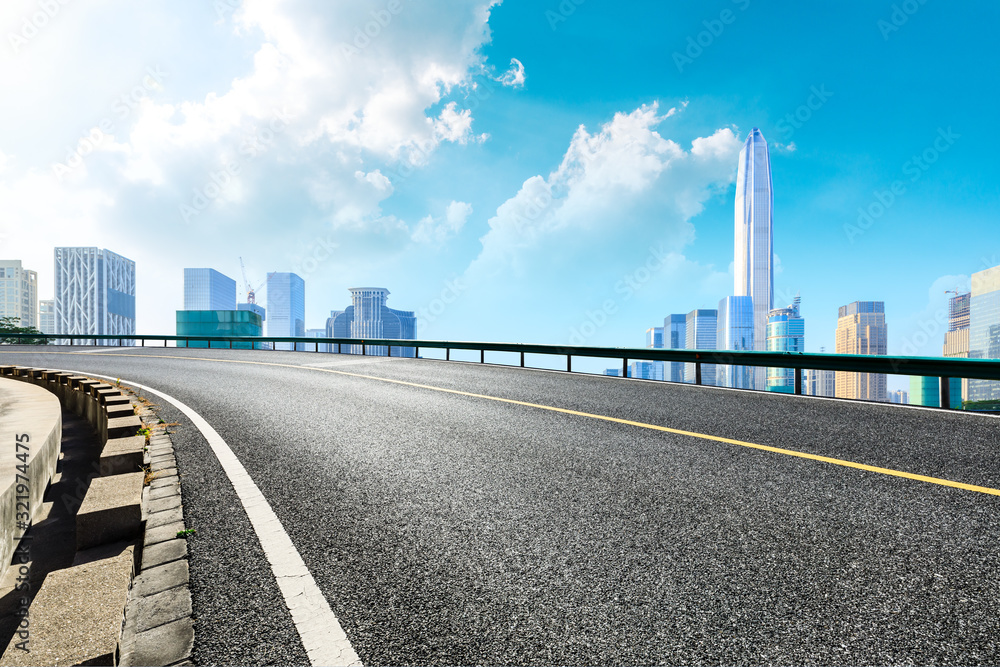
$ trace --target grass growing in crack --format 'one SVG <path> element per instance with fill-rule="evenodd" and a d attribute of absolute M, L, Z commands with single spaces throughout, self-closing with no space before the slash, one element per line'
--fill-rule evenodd
<path fill-rule="evenodd" d="M 192 528 L 186 528 L 188 529 L 181 530 L 176 533 L 176 537 L 181 538 L 185 538 L 196 533 L 196 529 Z"/>
<path fill-rule="evenodd" d="M 160 472 L 153 472 L 148 466 L 143 466 L 144 476 L 144 486 L 148 486 L 152 481 L 160 476 Z"/>

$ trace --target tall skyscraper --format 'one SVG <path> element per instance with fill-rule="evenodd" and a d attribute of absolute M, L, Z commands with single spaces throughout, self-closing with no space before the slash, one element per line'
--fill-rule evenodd
<path fill-rule="evenodd" d="M 305 337 L 305 310 L 304 303 L 305 297 L 304 280 L 295 273 L 281 272 L 268 273 L 266 290 L 267 294 L 267 335 L 279 337 Z M 275 343 L 275 349 L 292 350 L 293 343 Z M 304 344 L 296 344 L 296 349 L 305 350 Z"/>
<path fill-rule="evenodd" d="M 9 317 L 18 319 L 18 326 L 38 328 L 37 272 L 31 270 L 23 269 L 21 260 L 0 260 L 0 317 Z"/>
<path fill-rule="evenodd" d="M 889 402 L 895 404 L 909 404 L 909 394 L 907 390 L 896 390 L 889 393 Z"/>
<path fill-rule="evenodd" d="M 884 303 L 880 301 L 859 301 L 840 307 L 836 335 L 836 354 L 887 355 L 887 330 L 884 313 Z M 879 401 L 886 401 L 886 375 L 836 371 L 836 397 Z"/>
<path fill-rule="evenodd" d="M 632 377 L 642 377 L 646 379 L 664 380 L 664 372 L 665 362 L 661 361 L 652 361 L 650 362 L 636 362 L 636 364 L 641 363 L 652 364 L 647 370 L 645 367 L 640 368 L 633 363 L 633 370 Z M 664 331 L 663 327 L 652 327 L 646 330 L 646 348 L 657 349 L 663 348 L 663 343 Z"/>
<path fill-rule="evenodd" d="M 772 309 L 768 316 L 768 324 L 767 347 L 768 351 L 800 353 L 805 352 L 804 339 L 805 322 L 800 313 L 800 297 L 796 296 L 792 304 L 785 308 Z M 769 368 L 767 370 L 767 390 L 791 393 L 795 392 L 795 371 L 791 368 Z"/>
<path fill-rule="evenodd" d="M 55 334 L 55 300 L 39 300 L 39 329 L 42 333 L 51 334 Z"/>
<path fill-rule="evenodd" d="M 236 281 L 211 268 L 184 268 L 184 310 L 191 311 L 203 311 L 207 310 L 224 311 L 236 310 Z"/>
<path fill-rule="evenodd" d="M 332 311 L 326 327 L 327 337 L 348 338 L 375 338 L 403 340 L 416 340 L 416 318 L 414 312 L 394 310 L 386 306 L 387 298 L 390 293 L 386 288 L 351 288 L 352 305 L 347 307 L 344 311 Z M 393 356 L 415 357 L 415 348 L 393 349 Z M 380 346 L 370 346 L 366 352 L 370 355 L 385 356 L 388 352 L 387 348 Z M 361 354 L 361 346 L 347 346 L 341 351 Z"/>
<path fill-rule="evenodd" d="M 767 350 L 767 315 L 773 307 L 773 230 L 772 209 L 773 205 L 772 182 L 768 146 L 759 129 L 753 127 L 740 153 L 736 185 L 735 218 L 734 295 L 752 297 L 754 316 L 754 350 Z M 765 386 L 766 370 L 760 366 L 753 371 L 753 388 L 761 389 Z"/>
<path fill-rule="evenodd" d="M 687 314 L 686 321 L 686 349 L 714 350 L 717 339 L 717 310 L 701 309 L 696 309 Z M 715 364 L 702 363 L 702 385 L 716 385 L 716 368 Z M 688 362 L 685 366 L 685 382 L 696 382 L 696 365 Z"/>
<path fill-rule="evenodd" d="M 753 350 L 754 340 L 754 314 L 752 297 L 746 296 L 731 296 L 720 300 L 718 307 L 716 349 L 742 351 Z M 754 366 L 722 365 L 716 366 L 716 379 L 719 386 L 748 389 L 753 388 Z"/>
<path fill-rule="evenodd" d="M 669 349 L 686 349 L 686 314 L 671 314 L 664 319 L 663 336 L 663 347 Z M 666 362 L 664 369 L 664 379 L 673 382 L 684 382 L 684 362 Z"/>
<path fill-rule="evenodd" d="M 1000 358 L 1000 266 L 973 273 L 970 310 L 969 358 Z M 968 384 L 968 401 L 992 400 L 1000 400 L 1000 382 L 996 381 L 969 379 Z"/>
<path fill-rule="evenodd" d="M 664 348 L 663 340 L 664 332 L 664 327 L 652 327 L 646 330 L 646 342 L 645 346 L 648 348 Z"/>
<path fill-rule="evenodd" d="M 54 249 L 55 269 L 55 326 L 57 334 L 131 335 L 136 332 L 135 305 L 136 288 L 135 275 L 135 262 L 111 251 L 92 247 L 58 247 Z"/>
<path fill-rule="evenodd" d="M 943 356 L 954 358 L 968 358 L 970 350 L 970 315 L 971 293 L 965 293 L 956 295 L 949 300 L 949 327 L 945 334 L 943 350 Z M 961 379 L 961 396 L 964 400 L 968 400 L 968 379 Z"/>

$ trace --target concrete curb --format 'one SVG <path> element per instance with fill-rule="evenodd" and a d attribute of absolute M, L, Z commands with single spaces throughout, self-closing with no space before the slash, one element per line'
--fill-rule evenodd
<path fill-rule="evenodd" d="M 161 424 L 145 398 L 128 398 L 129 389 L 70 373 L 14 366 L 0 366 L 0 376 L 35 384 L 54 393 L 63 407 L 87 419 L 98 433 L 103 449 L 81 503 L 76 519 L 78 549 L 78 554 L 99 552 L 108 543 L 136 544 L 128 547 L 130 565 L 125 579 L 118 578 L 121 593 L 104 596 L 102 604 L 117 607 L 94 611 L 99 614 L 118 614 L 117 631 L 111 630 L 114 639 L 106 637 L 89 647 L 87 656 L 81 656 L 79 642 L 74 643 L 68 628 L 60 646 L 60 636 L 49 639 L 46 656 L 54 664 L 104 664 L 113 656 L 115 665 L 162 665 L 189 664 L 194 639 L 186 540 L 177 536 L 184 528 L 179 479 L 172 443 L 165 429 L 148 440 L 135 434 L 145 426 L 151 433 Z M 57 616 L 60 605 L 52 603 L 53 591 L 43 587 L 35 598 L 45 600 L 46 612 L 31 607 L 31 615 Z M 78 587 L 84 569 L 69 568 L 52 573 Z M 73 600 L 78 607 L 87 607 L 88 600 Z M 148 486 L 143 486 L 144 476 L 153 478 Z M 60 635 L 61 629 L 49 634 Z"/>

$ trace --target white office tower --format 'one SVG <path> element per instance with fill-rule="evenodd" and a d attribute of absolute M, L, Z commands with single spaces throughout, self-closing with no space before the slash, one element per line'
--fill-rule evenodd
<path fill-rule="evenodd" d="M 136 331 L 135 308 L 135 262 L 113 252 L 93 247 L 58 247 L 54 249 L 55 265 L 55 327 L 58 334 L 134 335 Z"/>
<path fill-rule="evenodd" d="M 773 296 L 772 183 L 768 147 L 759 129 L 754 128 L 748 136 L 740 154 L 736 186 L 735 215 L 734 295 L 749 296 L 753 301 L 753 350 L 767 350 L 767 314 L 773 307 Z M 764 390 L 766 381 L 766 368 L 758 367 L 753 370 L 752 388 Z"/>
<path fill-rule="evenodd" d="M 38 328 L 37 272 L 30 270 L 24 269 L 20 260 L 0 260 L 0 317 L 9 317 L 17 320 L 17 326 Z"/>

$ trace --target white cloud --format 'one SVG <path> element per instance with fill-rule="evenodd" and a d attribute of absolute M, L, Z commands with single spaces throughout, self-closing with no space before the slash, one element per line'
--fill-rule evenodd
<path fill-rule="evenodd" d="M 437 220 L 429 215 L 420 220 L 413 232 L 412 239 L 416 242 L 440 245 L 449 238 L 454 236 L 462 229 L 472 212 L 472 206 L 467 203 L 453 200 L 446 208 L 443 218 Z"/>
<path fill-rule="evenodd" d="M 683 249 L 696 238 L 690 219 L 702 211 L 707 200 L 723 191 L 733 180 L 741 143 L 728 127 L 694 140 L 686 150 L 679 142 L 662 136 L 657 129 L 676 109 L 661 114 L 656 103 L 617 114 L 595 133 L 582 126 L 573 135 L 560 165 L 547 176 L 537 175 L 525 180 L 518 192 L 498 207 L 481 242 L 482 250 L 463 276 L 476 298 L 463 299 L 463 308 L 455 308 L 455 317 L 475 322 L 480 315 L 475 308 L 510 309 L 541 307 L 557 330 L 545 330 L 538 322 L 509 324 L 523 328 L 507 337 L 547 335 L 549 342 L 563 338 L 586 310 L 606 299 L 613 299 L 619 317 L 643 303 L 647 315 L 652 302 L 657 309 L 712 307 L 731 285 L 729 274 L 684 258 Z M 657 267 L 642 283 L 642 290 L 633 290 L 626 285 L 636 271 L 642 276 L 650 264 Z M 671 307 L 667 292 L 679 303 Z"/>
<path fill-rule="evenodd" d="M 503 85 L 509 87 L 522 87 L 526 79 L 524 65 L 517 58 L 512 58 L 510 68 L 502 75 L 495 79 Z"/>

